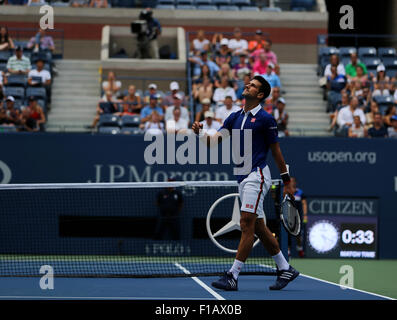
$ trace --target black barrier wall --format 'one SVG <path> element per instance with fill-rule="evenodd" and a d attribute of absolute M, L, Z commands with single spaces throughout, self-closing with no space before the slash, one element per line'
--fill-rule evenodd
<path fill-rule="evenodd" d="M 145 161 L 145 152 L 152 142 L 144 140 L 142 136 L 116 136 L 69 134 L 9 134 L 0 136 L 0 183 L 65 183 L 149 181 L 165 181 L 171 177 L 181 180 L 233 180 L 233 165 L 223 164 L 180 164 L 176 158 L 174 164 L 168 164 L 166 155 L 163 164 L 150 164 Z M 374 139 L 298 138 L 290 138 L 279 141 L 292 175 L 296 176 L 300 186 L 309 198 L 359 199 L 368 198 L 377 200 L 378 224 L 377 240 L 378 246 L 377 257 L 382 258 L 397 258 L 397 253 L 391 237 L 397 225 L 397 141 L 389 139 L 378 140 Z M 273 179 L 279 174 L 273 162 L 269 161 Z"/>

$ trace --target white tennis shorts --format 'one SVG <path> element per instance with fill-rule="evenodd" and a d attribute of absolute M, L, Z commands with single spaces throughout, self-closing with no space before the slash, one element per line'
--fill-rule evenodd
<path fill-rule="evenodd" d="M 262 169 L 258 167 L 256 171 L 251 172 L 244 180 L 240 182 L 239 187 L 239 192 L 241 203 L 242 203 L 241 210 L 242 211 L 248 212 L 256 214 L 260 218 L 265 218 L 263 206 L 264 199 L 271 186 L 272 182 L 271 177 L 270 170 L 268 166 Z"/>

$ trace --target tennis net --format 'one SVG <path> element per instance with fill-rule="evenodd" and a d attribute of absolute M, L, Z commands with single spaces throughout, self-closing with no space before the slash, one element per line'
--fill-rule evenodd
<path fill-rule="evenodd" d="M 218 182 L 180 182 L 122 183 L 0 185 L 0 276 L 41 276 L 40 270 L 43 265 L 52 266 L 55 276 L 66 277 L 160 277 L 217 275 L 228 269 L 233 261 L 241 233 L 236 228 L 236 213 L 239 209 L 237 182 Z M 273 261 L 260 244 L 253 248 L 242 274 L 274 274 L 276 269 Z M 280 181 L 273 181 L 273 185 L 264 202 L 267 224 L 277 238 L 281 240 L 281 229 L 277 211 L 281 190 Z M 206 216 L 212 207 L 210 218 Z"/>

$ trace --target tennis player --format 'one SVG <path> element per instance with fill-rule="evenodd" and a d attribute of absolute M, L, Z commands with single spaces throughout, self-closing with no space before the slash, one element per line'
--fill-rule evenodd
<path fill-rule="evenodd" d="M 238 290 L 238 277 L 253 246 L 255 233 L 256 234 L 277 265 L 277 278 L 275 283 L 268 288 L 272 290 L 280 290 L 297 277 L 300 273 L 289 265 L 282 253 L 277 240 L 264 222 L 263 201 L 271 186 L 271 174 L 266 162 L 267 154 L 270 148 L 274 159 L 281 173 L 281 177 L 284 183 L 284 193 L 294 199 L 289 173 L 278 142 L 277 124 L 273 116 L 267 113 L 260 104 L 270 93 L 271 89 L 269 84 L 263 77 L 258 75 L 252 78 L 243 91 L 243 95 L 246 101 L 243 109 L 230 114 L 217 134 L 210 137 L 205 134 L 202 129 L 202 124 L 195 122 L 192 126 L 193 131 L 202 139 L 206 139 L 209 146 L 218 142 L 219 137 L 232 136 L 232 130 L 239 130 L 241 142 L 245 130 L 252 130 L 252 151 L 250 155 L 252 163 L 250 174 L 236 176 L 239 184 L 239 192 L 242 205 L 240 223 L 242 233 L 235 260 L 231 268 L 218 280 L 212 283 L 215 288 L 234 291 Z M 240 142 L 240 154 L 244 154 L 244 145 Z M 232 146 L 236 143 L 232 140 Z"/>

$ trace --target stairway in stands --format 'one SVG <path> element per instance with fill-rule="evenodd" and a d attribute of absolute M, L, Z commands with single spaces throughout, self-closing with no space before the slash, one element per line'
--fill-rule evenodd
<path fill-rule="evenodd" d="M 331 136 L 332 134 L 326 130 L 329 128 L 329 117 L 326 112 L 326 101 L 323 101 L 322 94 L 322 90 L 319 86 L 316 71 L 317 66 L 314 64 L 280 64 L 282 89 L 287 92 L 282 96 L 286 99 L 286 110 L 289 114 L 289 124 L 288 126 L 291 136 Z"/>
<path fill-rule="evenodd" d="M 100 98 L 100 74 L 99 76 L 100 61 L 96 60 L 57 60 L 56 65 L 58 73 L 54 80 L 52 91 L 52 99 L 51 110 L 48 114 L 48 118 L 46 128 L 48 132 L 82 132 L 89 131 L 85 127 L 91 124 L 95 114 L 97 104 Z"/>

